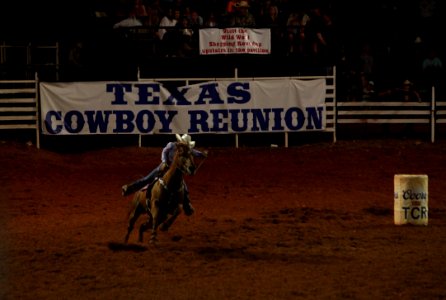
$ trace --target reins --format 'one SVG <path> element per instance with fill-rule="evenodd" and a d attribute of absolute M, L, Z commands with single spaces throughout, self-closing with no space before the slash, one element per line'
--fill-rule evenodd
<path fill-rule="evenodd" d="M 201 161 L 195 170 L 196 173 L 198 170 L 207 158 L 207 157 L 206 155 L 203 159 L 202 161 L 201 159 Z"/>

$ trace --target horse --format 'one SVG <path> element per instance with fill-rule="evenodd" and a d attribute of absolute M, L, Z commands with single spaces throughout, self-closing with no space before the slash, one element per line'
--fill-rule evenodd
<path fill-rule="evenodd" d="M 158 178 L 150 185 L 136 192 L 129 211 L 127 233 L 125 237 L 125 243 L 127 243 L 135 223 L 142 214 L 146 212 L 148 215 L 148 220 L 139 227 L 139 242 L 143 242 L 143 234 L 150 228 L 152 229 L 150 242 L 154 244 L 157 240 L 157 230 L 167 231 L 181 213 L 185 190 L 184 181 L 184 174 L 190 175 L 194 175 L 197 170 L 192 152 L 188 145 L 183 143 L 177 143 L 175 155 L 172 163 L 162 176 Z"/>

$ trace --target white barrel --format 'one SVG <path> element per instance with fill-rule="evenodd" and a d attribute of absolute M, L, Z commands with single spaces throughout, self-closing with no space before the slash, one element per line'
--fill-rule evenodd
<path fill-rule="evenodd" d="M 399 174 L 394 176 L 394 221 L 396 225 L 412 224 L 415 225 L 428 225 L 428 175 L 409 175 Z"/>

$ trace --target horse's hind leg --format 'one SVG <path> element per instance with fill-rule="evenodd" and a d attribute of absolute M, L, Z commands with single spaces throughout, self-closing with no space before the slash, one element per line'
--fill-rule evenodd
<path fill-rule="evenodd" d="M 137 214 L 137 209 L 135 209 L 132 213 L 129 219 L 127 231 L 127 233 L 125 237 L 124 242 L 127 243 L 130 235 L 133 230 L 134 226 L 135 223 L 139 216 L 138 212 Z"/>
<path fill-rule="evenodd" d="M 150 214 L 148 220 L 140 225 L 139 232 L 139 242 L 142 243 L 143 241 L 143 236 L 144 232 L 148 230 L 148 229 L 152 227 L 152 224 L 153 220 Z"/>
<path fill-rule="evenodd" d="M 129 216 L 128 224 L 127 233 L 124 239 L 124 243 L 128 243 L 128 240 L 131 233 L 133 231 L 134 225 L 137 220 L 143 211 L 143 207 L 140 204 L 138 198 L 138 194 L 136 194 L 134 199 L 133 202 L 133 206 L 134 206 Z"/>

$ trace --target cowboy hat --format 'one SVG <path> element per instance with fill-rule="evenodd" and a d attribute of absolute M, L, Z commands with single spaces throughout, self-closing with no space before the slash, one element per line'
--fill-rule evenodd
<path fill-rule="evenodd" d="M 182 135 L 176 134 L 176 138 L 178 142 L 186 144 L 192 149 L 195 145 L 195 141 L 192 141 L 190 136 L 188 134 L 184 134 Z"/>
<path fill-rule="evenodd" d="M 237 3 L 236 2 L 235 7 L 244 7 L 249 8 L 250 6 L 248 2 L 249 1 L 241 1 Z"/>

